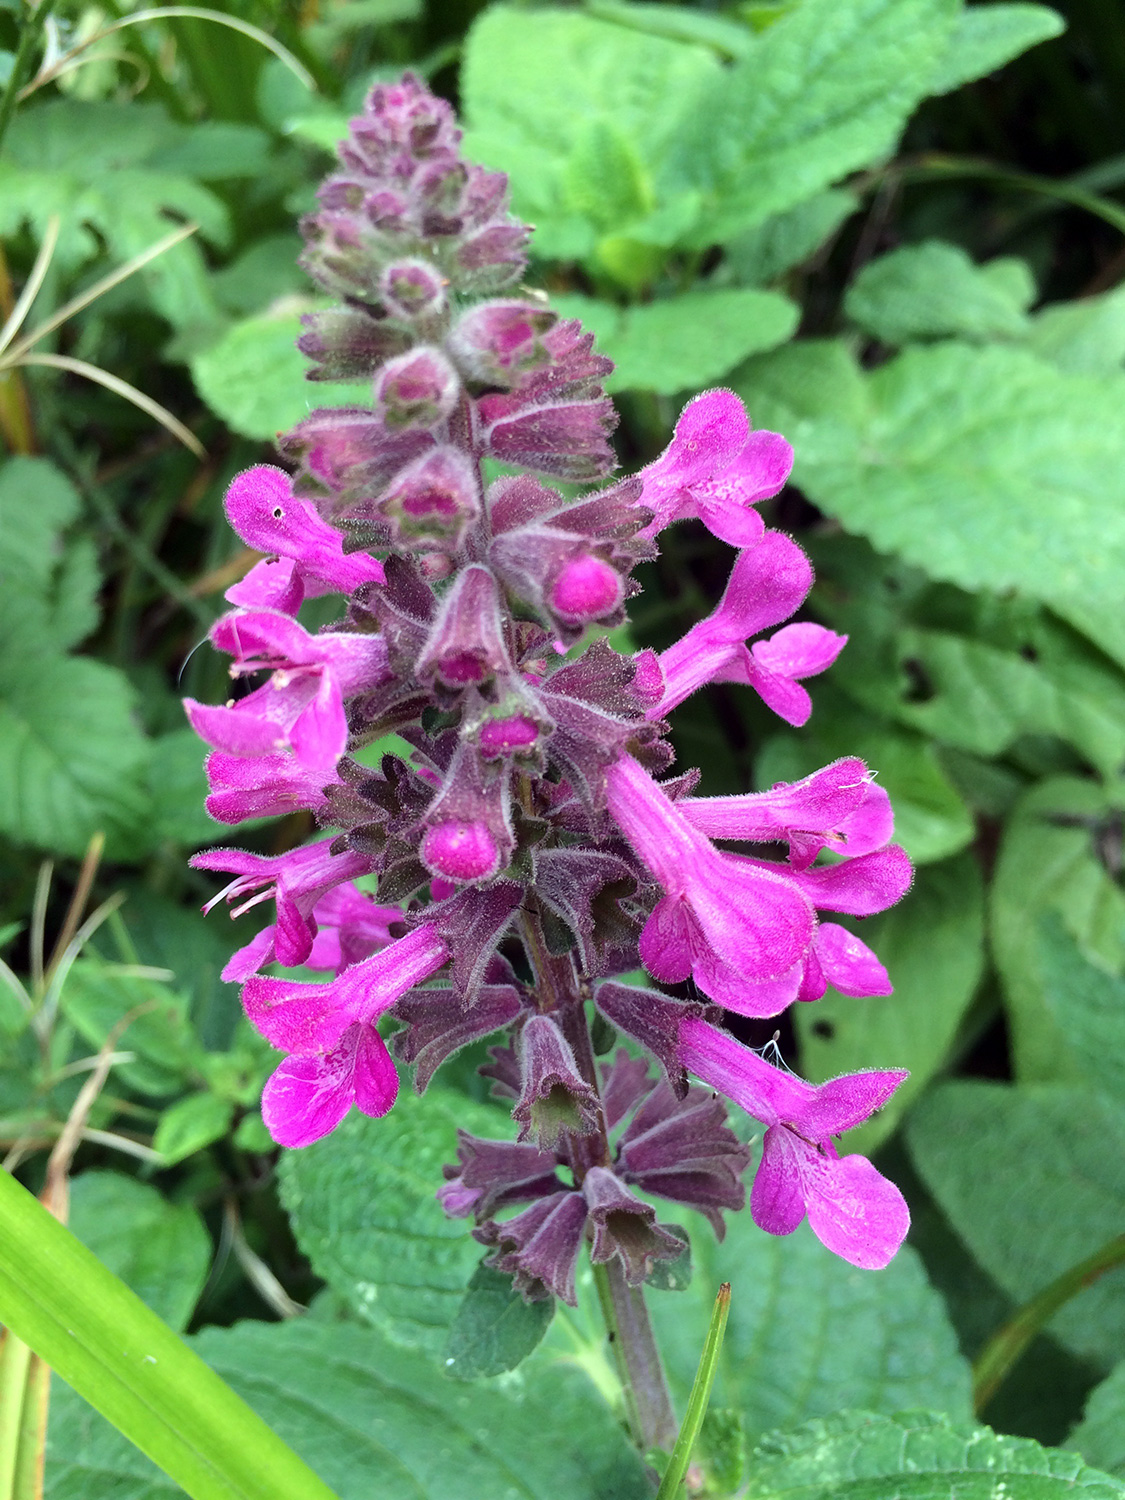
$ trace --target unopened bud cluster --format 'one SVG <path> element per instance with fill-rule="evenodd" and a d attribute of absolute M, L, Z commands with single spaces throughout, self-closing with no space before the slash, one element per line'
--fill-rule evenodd
<path fill-rule="evenodd" d="M 687 406 L 667 451 L 635 477 L 612 482 L 614 411 L 600 383 L 612 367 L 576 322 L 560 321 L 541 297 L 520 288 L 528 229 L 508 217 L 505 178 L 462 162 L 450 108 L 411 78 L 374 90 L 304 228 L 306 270 L 343 304 L 307 317 L 300 346 L 313 363 L 310 378 L 370 381 L 370 404 L 315 411 L 277 442 L 291 473 L 265 465 L 237 477 L 226 498 L 232 528 L 264 557 L 233 590 L 212 638 L 253 689 L 223 706 L 186 705 L 209 754 L 210 813 L 224 823 L 307 808 L 328 834 L 275 858 L 223 848 L 196 857 L 196 866 L 227 872 L 236 913 L 272 898 L 277 918 L 230 961 L 249 1018 L 285 1057 L 264 1090 L 263 1116 L 279 1143 L 300 1147 L 331 1131 L 353 1105 L 378 1117 L 394 1104 L 399 1080 L 378 1023 L 387 1014 L 400 1024 L 392 1045 L 423 1089 L 442 1060 L 470 1042 L 506 1032 L 486 1070 L 512 1106 L 515 1141 L 464 1139 L 441 1196 L 448 1212 L 477 1219 L 477 1235 L 529 1296 L 572 1296 L 580 1244 L 636 1282 L 682 1247 L 638 1191 L 701 1208 L 721 1230 L 720 1210 L 740 1207 L 749 1154 L 724 1123 L 724 1106 L 686 1074 L 738 1103 L 766 1127 L 751 1203 L 758 1223 L 785 1234 L 806 1216 L 828 1245 L 859 1266 L 885 1264 L 906 1231 L 902 1196 L 860 1157 L 838 1158 L 832 1139 L 878 1107 L 905 1075 L 865 1072 L 815 1088 L 769 1064 L 722 1031 L 720 1009 L 766 1017 L 825 993 L 888 994 L 890 983 L 875 954 L 823 912 L 865 916 L 897 901 L 911 880 L 886 797 L 859 760 L 841 760 L 801 782 L 739 797 L 696 797 L 694 772 L 661 781 L 673 761 L 665 715 L 709 681 L 744 683 L 788 723 L 803 724 L 812 705 L 800 681 L 829 667 L 845 640 L 811 622 L 787 625 L 813 581 L 805 554 L 752 508 L 784 485 L 792 454 L 780 436 L 751 430 L 741 403 L 727 391 L 708 392 Z M 663 654 L 621 655 L 598 629 L 623 623 L 637 563 L 655 556 L 661 529 L 691 516 L 740 550 L 718 607 Z M 625 1052 L 599 1070 L 587 1027 L 589 1006 L 661 1069 Z M 339 623 L 312 635 L 298 621 L 303 600 L 335 591 L 347 598 Z M 620 981 L 642 964 L 658 982 L 692 982 L 709 1004 Z M 362 748 L 393 732 L 413 749 L 367 766 Z M 714 841 L 784 844 L 788 857 L 766 861 Z M 263 974 L 273 963 L 322 971 L 316 983 Z M 552 480 L 603 486 L 575 500 L 549 487 Z"/>

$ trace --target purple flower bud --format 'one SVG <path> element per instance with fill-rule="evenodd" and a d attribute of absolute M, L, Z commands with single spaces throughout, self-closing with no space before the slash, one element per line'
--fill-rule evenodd
<path fill-rule="evenodd" d="M 320 381 L 358 380 L 371 377 L 380 363 L 404 352 L 410 345 L 409 333 L 389 321 L 378 321 L 359 308 L 339 307 L 302 315 L 301 322 L 306 331 L 297 341 L 298 349 L 314 362 L 314 368 L 308 372 L 307 378 Z"/>
<path fill-rule="evenodd" d="M 432 264 L 418 259 L 405 259 L 394 262 L 384 270 L 380 284 L 380 290 L 383 301 L 392 315 L 406 319 L 429 318 L 443 311 L 446 299 L 445 280 Z"/>
<path fill-rule="evenodd" d="M 460 382 L 449 360 L 436 348 L 422 347 L 384 363 L 374 382 L 375 402 L 388 429 L 420 428 L 428 429 L 445 420 L 453 411 L 460 393 Z"/>
<path fill-rule="evenodd" d="M 619 608 L 623 595 L 622 581 L 616 570 L 608 563 L 590 553 L 576 555 L 561 566 L 551 586 L 549 600 L 553 612 L 569 622 L 580 624 L 607 617 Z"/>
<path fill-rule="evenodd" d="M 487 822 L 445 819 L 430 824 L 423 838 L 420 850 L 422 861 L 433 874 L 461 883 L 474 883 L 489 879 L 497 873 L 501 864 L 501 850 Z"/>
<path fill-rule="evenodd" d="M 634 1285 L 646 1280 L 656 1261 L 676 1259 L 683 1253 L 684 1242 L 655 1221 L 655 1209 L 632 1194 L 609 1169 L 595 1166 L 586 1173 L 581 1186 L 593 1232 L 591 1259 L 596 1265 L 617 1257 L 621 1261 L 627 1282 Z"/>
<path fill-rule="evenodd" d="M 423 455 L 396 474 L 379 498 L 377 511 L 389 523 L 393 542 L 402 547 L 421 550 L 428 547 L 455 552 L 462 547 L 467 530 L 478 518 L 480 510 L 480 483 L 475 467 L 464 453 L 453 447 L 443 446 Z"/>
<path fill-rule="evenodd" d="M 421 681 L 432 676 L 450 689 L 458 690 L 470 685 L 480 685 L 497 676 L 511 676 L 514 672 L 505 640 L 500 595 L 494 576 L 489 569 L 476 563 L 463 569 L 446 595 L 414 670 Z"/>
<path fill-rule="evenodd" d="M 474 1237 L 484 1244 L 497 1247 L 486 1263 L 513 1276 L 516 1289 L 529 1301 L 542 1300 L 552 1293 L 571 1306 L 576 1306 L 575 1271 L 587 1221 L 587 1205 L 582 1193 L 561 1191 L 540 1199 L 518 1215 L 500 1224 L 490 1220 L 474 1231 Z"/>
<path fill-rule="evenodd" d="M 572 1050 L 551 1016 L 535 1015 L 526 1022 L 520 1035 L 519 1048 L 521 1092 L 511 1114 L 520 1127 L 518 1139 L 522 1142 L 534 1136 L 541 1148 L 555 1148 L 565 1131 L 587 1135 L 597 1129 L 599 1121 L 597 1091 L 580 1075 Z"/>
<path fill-rule="evenodd" d="M 480 304 L 463 314 L 449 335 L 448 346 L 455 360 L 468 378 L 507 388 L 513 386 L 525 373 L 550 363 L 552 355 L 542 336 L 558 322 L 557 315 L 543 304 L 512 300 Z"/>

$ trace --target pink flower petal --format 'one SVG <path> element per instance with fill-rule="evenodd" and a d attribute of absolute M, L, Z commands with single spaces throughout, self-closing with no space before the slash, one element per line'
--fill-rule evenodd
<path fill-rule="evenodd" d="M 397 1071 L 382 1039 L 373 1025 L 365 1025 L 360 1031 L 355 1056 L 353 1080 L 356 1106 L 364 1113 L 373 1117 L 381 1117 L 388 1112 L 396 1100 L 399 1086 Z"/>
<path fill-rule="evenodd" d="M 806 1207 L 802 1191 L 801 1156 L 805 1153 L 816 1154 L 815 1149 L 799 1139 L 781 1125 L 767 1129 L 763 1143 L 761 1160 L 752 1186 L 750 1207 L 754 1222 L 766 1232 L 777 1235 L 786 1235 L 795 1231 L 805 1217 Z"/>
<path fill-rule="evenodd" d="M 826 979 L 842 994 L 854 997 L 867 997 L 888 995 L 894 992 L 887 971 L 872 950 L 846 929 L 834 923 L 821 923 L 818 928 L 815 949 Z"/>
<path fill-rule="evenodd" d="M 346 1059 L 330 1054 L 325 1057 L 314 1055 L 295 1055 L 285 1059 L 266 1083 L 262 1097 L 262 1116 L 271 1137 L 280 1145 L 291 1148 L 301 1148 L 330 1133 L 345 1117 L 353 1101 L 351 1070 Z M 349 1042 L 347 1051 L 354 1050 Z"/>
<path fill-rule="evenodd" d="M 828 1156 L 805 1160 L 805 1190 L 810 1227 L 825 1246 L 848 1263 L 864 1269 L 882 1269 L 891 1261 L 910 1227 L 909 1209 L 898 1187 L 883 1177 L 864 1156 L 853 1155 L 835 1160 Z"/>

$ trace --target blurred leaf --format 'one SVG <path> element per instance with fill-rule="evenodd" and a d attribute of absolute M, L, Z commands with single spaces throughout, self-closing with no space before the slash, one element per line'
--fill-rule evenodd
<path fill-rule="evenodd" d="M 648 1300 L 673 1392 L 682 1406 L 695 1375 L 701 1339 L 719 1283 L 731 1281 L 731 1310 L 713 1396 L 716 1406 L 740 1409 L 749 1437 L 833 1412 L 851 1400 L 886 1413 L 925 1403 L 961 1416 L 969 1414 L 969 1372 L 939 1296 L 930 1288 L 916 1252 L 904 1247 L 884 1272 L 859 1272 L 828 1252 L 805 1225 L 784 1239 L 764 1233 L 744 1211 L 727 1217 L 727 1236 L 720 1244 L 704 1221 L 691 1215 L 694 1276 L 687 1294 L 675 1298 L 653 1297 Z"/>
<path fill-rule="evenodd" d="M 979 865 L 973 856 L 963 855 L 920 868 L 914 886 L 897 906 L 882 915 L 851 925 L 885 964 L 895 988 L 892 996 L 858 999 L 842 996 L 831 989 L 818 1004 L 797 1006 L 794 1019 L 801 1046 L 801 1072 L 814 1082 L 867 1068 L 908 1068 L 911 1075 L 873 1119 L 848 1135 L 842 1149 L 868 1154 L 893 1131 L 906 1110 L 943 1063 L 979 982 L 984 966 L 984 894 Z"/>
<path fill-rule="evenodd" d="M 250 438 L 271 440 L 319 407 L 337 406 L 371 399 L 368 387 L 308 383 L 304 378 L 309 364 L 295 346 L 300 330 L 298 315 L 315 305 L 301 298 L 286 298 L 265 313 L 233 324 L 217 342 L 196 355 L 191 361 L 192 376 L 201 396 L 232 430 Z"/>
<path fill-rule="evenodd" d="M 816 194 L 793 208 L 768 218 L 754 228 L 732 240 L 727 246 L 722 272 L 740 283 L 754 285 L 768 283 L 811 256 L 858 207 L 858 200 L 852 193 L 837 189 L 829 189 Z"/>
<path fill-rule="evenodd" d="M 993 1500 L 1008 1494 L 1015 1500 L 1063 1500 L 1080 1492 L 1086 1500 L 1118 1500 L 1124 1488 L 1119 1482 L 1084 1466 L 1076 1455 L 1042 1447 L 1031 1440 L 1003 1435 L 935 1412 L 913 1411 L 890 1417 L 863 1411 L 844 1411 L 790 1433 L 770 1434 L 751 1457 L 754 1500 L 845 1500 Z"/>
<path fill-rule="evenodd" d="M 651 35 L 709 46 L 723 58 L 735 58 L 747 55 L 752 43 L 752 31 L 741 22 L 721 14 L 693 9 L 687 6 L 661 3 L 648 3 L 644 0 L 588 0 L 587 11 L 599 18 Z"/>
<path fill-rule="evenodd" d="M 990 3 L 966 6 L 958 15 L 946 50 L 929 82 L 929 93 L 945 94 L 967 82 L 993 72 L 1018 55 L 1041 42 L 1060 35 L 1065 28 L 1065 21 L 1056 11 L 1042 5 L 1027 3 Z"/>
<path fill-rule="evenodd" d="M 889 793 L 895 812 L 895 836 L 918 865 L 943 859 L 969 845 L 974 833 L 971 813 L 940 765 L 934 746 L 919 736 L 889 724 L 881 725 L 824 685 L 816 687 L 817 703 L 810 725 L 799 734 L 783 733 L 768 738 L 755 764 L 755 781 L 759 787 L 799 779 L 834 759 L 848 754 L 861 756 Z"/>
<path fill-rule="evenodd" d="M 165 144 L 146 154 L 146 163 L 152 170 L 196 178 L 205 182 L 247 178 L 260 179 L 268 170 L 271 140 L 266 132 L 255 126 L 227 121 L 202 120 L 194 123 Z M 141 125 L 134 115 L 134 126 Z"/>
<path fill-rule="evenodd" d="M 11 839 L 62 854 L 81 856 L 94 832 L 105 831 L 110 858 L 131 853 L 134 837 L 146 814 L 144 785 L 149 748 L 134 718 L 135 697 L 123 673 L 99 661 L 8 650 L 0 660 L 0 830 Z"/>
<path fill-rule="evenodd" d="M 554 1311 L 554 1298 L 529 1303 L 514 1289 L 512 1276 L 494 1270 L 482 1263 L 474 1271 L 450 1329 L 444 1361 L 445 1373 L 457 1379 L 470 1380 L 497 1375 L 516 1368 L 538 1345 L 550 1324 Z"/>
<path fill-rule="evenodd" d="M 502 1111 L 432 1086 L 422 1098 L 404 1090 L 391 1114 L 378 1121 L 353 1111 L 336 1131 L 309 1147 L 284 1154 L 280 1172 L 283 1197 L 296 1238 L 316 1271 L 357 1313 L 403 1344 L 439 1353 L 481 1254 L 464 1220 L 448 1219 L 434 1196 L 442 1181 L 442 1164 L 455 1161 L 457 1127 L 485 1136 L 508 1135 L 510 1122 Z"/>
<path fill-rule="evenodd" d="M 938 1085 L 923 1098 L 907 1120 L 907 1140 L 914 1164 L 941 1207 L 980 1264 L 1019 1305 L 1120 1232 L 1125 1206 L 1125 1108 L 1085 1088 L 1048 1084 L 1020 1086 L 961 1080 Z M 1060 1310 L 1047 1327 L 1069 1347 L 1108 1366 L 1119 1357 L 1125 1335 L 1125 1267 L 1108 1273 Z"/>
<path fill-rule="evenodd" d="M 510 174 L 515 212 L 537 225 L 533 252 L 539 257 L 591 255 L 600 233 L 633 230 L 651 214 L 679 204 L 689 223 L 699 208 L 689 178 L 668 170 L 667 162 L 685 115 L 699 93 L 718 86 L 723 69 L 709 48 L 640 32 L 581 13 L 550 8 L 531 12 L 493 5 L 477 18 L 466 39 L 460 86 L 465 119 L 467 155 Z M 681 230 L 673 229 L 664 242 L 673 243 Z"/>
<path fill-rule="evenodd" d="M 1054 777 L 1033 788 L 1015 808 L 1005 828 L 990 892 L 990 941 L 1004 990 L 1016 1077 L 1025 1081 L 1078 1077 L 1077 1066 L 1046 998 L 1043 956 L 1035 936 L 1043 916 L 1055 912 L 1086 954 L 1111 972 L 1120 973 L 1125 965 L 1125 897 L 1098 855 L 1102 840 L 1112 841 L 1122 816 L 1095 782 Z"/>
<path fill-rule="evenodd" d="M 604 383 L 609 392 L 634 389 L 651 390 L 668 396 L 718 380 L 751 353 L 780 344 L 794 332 L 799 314 L 796 305 L 777 293 L 749 288 L 692 291 L 676 297 L 628 308 L 572 294 L 552 298 L 552 305 L 562 318 L 577 318 L 596 335 L 596 348 L 614 360 L 616 368 Z"/>
<path fill-rule="evenodd" d="M 1027 343 L 1034 352 L 1064 372 L 1091 376 L 1119 374 L 1125 361 L 1125 286 L 1102 295 L 1048 305 L 1034 314 Z"/>
<path fill-rule="evenodd" d="M 1049 603 L 1120 661 L 1125 662 L 1125 620 L 1118 606 L 1125 561 L 1125 425 L 1120 421 L 1125 379 L 1068 375 L 1019 348 L 947 343 L 909 349 L 869 374 L 842 372 L 847 357 L 838 345 L 791 346 L 749 360 L 735 383 L 760 424 L 783 430 L 796 449 L 795 479 L 814 502 L 883 551 L 897 553 L 929 574 L 967 589 L 1016 590 Z M 847 397 L 825 385 L 842 377 Z"/>
<path fill-rule="evenodd" d="M 1079 1452 L 1086 1461 L 1108 1472 L 1125 1476 L 1125 1361 L 1121 1361 L 1102 1383 L 1095 1388 L 1090 1397 L 1082 1421 L 1069 1436 L 1066 1446 Z"/>
<path fill-rule="evenodd" d="M 153 1147 L 164 1159 L 166 1165 L 173 1165 L 225 1136 L 234 1114 L 234 1103 L 208 1092 L 190 1095 L 162 1112 L 153 1139 Z"/>
<path fill-rule="evenodd" d="M 207 1277 L 211 1259 L 211 1242 L 200 1216 L 190 1205 L 169 1203 L 156 1188 L 115 1171 L 86 1171 L 70 1184 L 70 1228 L 114 1274 L 118 1276 L 176 1332 L 185 1329 Z"/>
<path fill-rule="evenodd" d="M 148 1007 L 133 1019 L 119 1041 L 119 1050 L 135 1052 L 136 1060 L 116 1065 L 114 1074 L 142 1093 L 157 1096 L 178 1092 L 186 1076 L 197 1066 L 199 1051 L 186 1017 L 186 1006 L 183 998 L 159 980 L 134 977 L 127 968 L 90 954 L 76 960 L 66 980 L 60 1001 L 62 1012 L 92 1047 L 101 1048 L 114 1025 L 128 1012 L 139 1006 Z"/>
<path fill-rule="evenodd" d="M 1065 1044 L 1090 1082 L 1110 1097 L 1125 1105 L 1125 981 L 1088 961 L 1055 912 L 1040 923 L 1039 934 L 1045 1000 L 1065 1039 Z"/>
<path fill-rule="evenodd" d="M 864 329 L 887 344 L 900 345 L 917 338 L 956 336 L 982 340 L 997 337 L 1019 337 L 1028 327 L 1026 309 L 1035 297 L 1035 286 L 1025 262 L 1013 260 L 977 266 L 961 247 L 935 239 L 891 251 L 865 264 L 844 298 L 844 312 Z M 1014 267 L 1015 277 L 1004 273 Z"/>
<path fill-rule="evenodd" d="M 717 80 L 701 80 L 683 112 L 674 163 L 680 175 L 703 190 L 703 206 L 690 242 L 700 248 L 721 242 L 777 213 L 795 206 L 846 174 L 890 153 L 909 114 L 927 91 L 927 80 L 947 46 L 956 7 L 945 0 L 867 0 L 863 4 L 842 5 L 836 0 L 804 0 L 758 36 L 752 49 Z"/>
<path fill-rule="evenodd" d="M 93 546 L 85 539 L 66 539 L 62 535 L 79 516 L 82 501 L 68 478 L 45 458 L 13 457 L 0 466 L 0 624 L 7 652 L 65 650 L 79 643 L 96 627 L 99 615 L 97 600 L 100 580 Z"/>
<path fill-rule="evenodd" d="M 230 242 L 230 219 L 225 203 L 186 171 L 161 165 L 162 152 L 172 162 L 176 156 L 199 165 L 209 152 L 208 138 L 217 127 L 207 124 L 198 150 L 190 144 L 192 129 L 171 120 L 160 105 L 55 99 L 17 113 L 5 142 L 5 162 L 0 164 L 0 233 L 11 236 L 26 222 L 40 240 L 53 213 L 63 219 L 56 258 L 70 270 L 102 252 L 103 242 L 115 260 L 124 261 L 149 247 L 169 232 L 169 216 L 198 223 L 202 237 L 221 247 Z M 159 312 L 177 328 L 213 322 L 216 315 L 199 246 L 187 241 L 158 258 L 139 274 Z M 257 175 L 260 167 L 246 155 L 243 137 L 246 175 Z"/>
<path fill-rule="evenodd" d="M 186 727 L 155 736 L 152 742 L 147 780 L 152 800 L 152 815 L 139 832 L 145 836 L 145 849 L 155 849 L 165 842 L 192 849 L 214 840 L 219 832 L 215 822 L 206 811 L 204 803 L 208 788 L 203 766 L 206 749 L 192 729 Z"/>
<path fill-rule="evenodd" d="M 556 1369 L 520 1383 L 513 1391 L 443 1380 L 427 1357 L 401 1349 L 369 1328 L 304 1320 L 273 1324 L 246 1321 L 231 1329 L 211 1328 L 191 1341 L 200 1354 L 309 1462 L 342 1500 L 491 1500 L 644 1500 L 651 1494 L 642 1466 L 620 1426 L 580 1374 Z M 47 1485 L 51 1500 L 88 1500 L 93 1494 L 131 1500 L 170 1500 L 180 1492 L 64 1387 L 52 1394 Z"/>
<path fill-rule="evenodd" d="M 691 1283 L 693 1271 L 690 1240 L 686 1230 L 675 1224 L 664 1225 L 674 1236 L 683 1240 L 684 1248 L 675 1259 L 656 1261 L 650 1273 L 645 1279 L 645 1285 L 653 1290 L 664 1291 L 684 1291 Z"/>
<path fill-rule="evenodd" d="M 309 279 L 296 263 L 303 244 L 297 234 L 278 234 L 257 240 L 228 265 L 212 274 L 211 283 L 215 295 L 224 310 L 240 315 L 257 313 L 281 297 L 304 292 Z"/>

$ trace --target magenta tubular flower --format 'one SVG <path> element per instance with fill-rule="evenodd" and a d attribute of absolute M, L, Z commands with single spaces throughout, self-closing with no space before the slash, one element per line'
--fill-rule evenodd
<path fill-rule="evenodd" d="M 891 1260 L 909 1229 L 909 1212 L 900 1191 L 861 1156 L 839 1157 L 832 1138 L 862 1123 L 892 1095 L 908 1075 L 902 1070 L 860 1072 L 815 1087 L 776 1067 L 705 1021 L 688 1019 L 681 1026 L 681 1058 L 689 1070 L 767 1126 L 751 1196 L 751 1213 L 758 1226 L 779 1236 L 793 1232 L 807 1215 L 813 1232 L 830 1250 L 856 1266 L 879 1270 Z"/>
<path fill-rule="evenodd" d="M 818 674 L 832 664 L 847 638 L 812 623 L 793 624 L 748 649 L 746 639 L 787 618 L 802 604 L 812 583 L 812 569 L 803 551 L 782 533 L 766 532 L 739 554 L 722 600 L 713 614 L 690 629 L 680 641 L 659 655 L 664 691 L 650 710 L 650 717 L 660 718 L 701 687 L 712 681 L 737 681 L 753 686 L 770 708 L 794 725 L 804 724 L 811 711 L 811 700 L 794 679 Z"/>
<path fill-rule="evenodd" d="M 363 1112 L 380 1117 L 391 1107 L 397 1094 L 397 1073 L 374 1023 L 403 995 L 439 970 L 449 957 L 449 949 L 432 925 L 424 924 L 380 952 L 349 967 L 329 984 L 317 985 L 252 975 L 243 988 L 243 1003 L 248 1018 L 271 1045 L 290 1054 L 268 1080 L 263 1095 L 263 1118 L 274 1139 L 281 1145 L 304 1146 L 335 1128 L 354 1102 Z"/>
<path fill-rule="evenodd" d="M 677 423 L 673 439 L 662 455 L 640 473 L 643 484 L 642 503 L 655 513 L 646 531 L 655 533 L 677 519 L 698 518 L 719 538 L 741 548 L 752 545 L 761 535 L 764 523 L 752 506 L 778 493 L 787 481 L 793 462 L 792 448 L 783 437 L 768 431 L 751 432 L 743 403 L 729 390 L 714 390 L 703 393 L 688 404 Z"/>
<path fill-rule="evenodd" d="M 347 594 L 369 582 L 381 583 L 384 578 L 382 563 L 364 553 L 344 554 L 342 533 L 321 518 L 313 504 L 293 495 L 291 477 L 273 466 L 259 465 L 238 475 L 227 490 L 224 508 L 232 528 L 247 545 L 269 555 L 225 594 L 230 602 L 251 609 L 270 608 L 295 616 L 304 599 L 334 592 Z"/>
<path fill-rule="evenodd" d="M 231 706 L 215 707 L 184 700 L 189 720 L 199 736 L 219 750 L 243 757 L 265 756 L 289 750 L 307 770 L 331 773 L 348 742 L 343 699 L 358 687 L 380 681 L 386 673 L 387 644 L 378 636 L 332 633 L 311 636 L 294 620 L 277 610 L 234 611 L 223 616 L 211 631 L 214 644 L 234 656 L 233 676 L 271 669 L 270 681 Z"/>
<path fill-rule="evenodd" d="M 349 850 L 334 855 L 328 840 L 271 858 L 233 849 L 208 850 L 191 858 L 192 867 L 233 873 L 238 877 L 207 903 L 206 912 L 224 898 L 229 903 L 242 900 L 232 911 L 232 918 L 271 898 L 275 900 L 277 916 L 274 941 L 275 960 L 289 967 L 306 962 L 318 929 L 311 912 L 331 888 L 373 871 L 374 861 Z"/>
<path fill-rule="evenodd" d="M 850 757 L 839 760 L 796 783 L 779 783 L 766 792 L 727 796 L 679 798 L 677 805 L 695 828 L 711 837 L 756 842 L 784 840 L 789 844 L 790 862 L 795 869 L 805 869 L 824 848 L 849 857 L 869 853 L 888 844 L 894 832 L 893 812 L 886 791 L 875 784 L 863 761 Z"/>
<path fill-rule="evenodd" d="M 711 993 L 712 958 L 750 984 L 778 980 L 792 972 L 809 948 L 816 928 L 813 909 L 792 880 L 779 870 L 725 857 L 693 826 L 632 756 L 624 755 L 609 768 L 606 779 L 609 812 L 641 860 L 666 893 L 649 918 L 639 944 L 645 966 L 658 978 L 678 983 L 691 973 L 705 993 Z"/>

